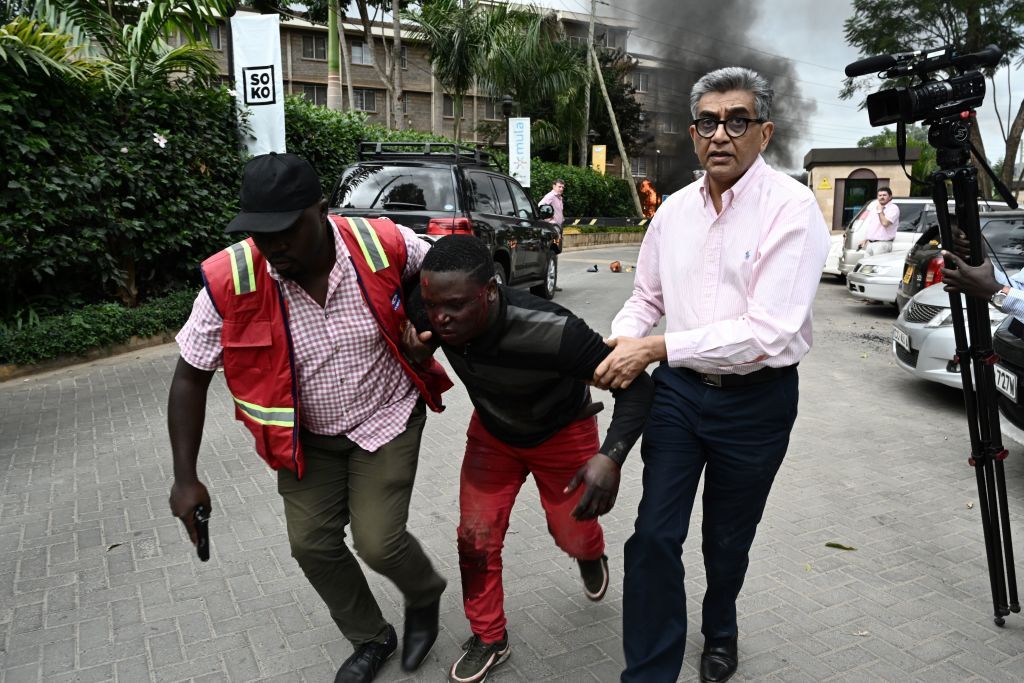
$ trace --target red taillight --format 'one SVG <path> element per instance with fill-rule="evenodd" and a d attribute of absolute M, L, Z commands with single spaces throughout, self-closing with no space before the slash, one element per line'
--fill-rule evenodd
<path fill-rule="evenodd" d="M 470 220 L 465 217 L 457 217 L 455 218 L 433 218 L 429 220 L 427 228 L 427 234 L 432 235 L 465 234 L 472 234 L 472 225 Z"/>
<path fill-rule="evenodd" d="M 928 287 L 942 282 L 942 275 L 941 270 L 944 266 L 944 261 L 941 256 L 937 256 L 930 261 L 927 267 L 924 279 L 924 287 Z"/>

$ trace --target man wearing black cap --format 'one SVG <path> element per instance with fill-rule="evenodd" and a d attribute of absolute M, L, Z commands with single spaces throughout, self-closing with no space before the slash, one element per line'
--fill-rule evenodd
<path fill-rule="evenodd" d="M 257 453 L 278 473 L 292 555 L 329 608 L 332 617 L 355 651 L 337 672 L 336 683 L 370 682 L 397 648 L 397 633 L 385 620 L 357 562 L 343 540 L 350 521 L 354 546 L 362 561 L 394 582 L 406 597 L 402 666 L 408 671 L 418 667 L 436 640 L 440 597 L 446 585 L 406 526 L 426 405 L 440 411 L 440 394 L 452 385 L 438 365 L 415 367 L 397 349 L 405 319 L 403 290 L 416 281 L 427 246 L 410 231 L 387 221 L 329 217 L 317 174 L 307 162 L 294 155 L 273 153 L 252 158 L 246 165 L 240 195 L 242 212 L 228 225 L 227 233 L 249 233 L 251 237 L 209 258 L 201 265 L 204 283 L 189 320 L 177 337 L 181 352 L 169 392 L 168 421 L 174 464 L 170 509 L 182 521 L 193 543 L 197 543 L 196 510 L 211 510 L 210 495 L 196 474 L 208 386 L 216 370 L 223 368 L 237 418 L 253 433 Z"/>

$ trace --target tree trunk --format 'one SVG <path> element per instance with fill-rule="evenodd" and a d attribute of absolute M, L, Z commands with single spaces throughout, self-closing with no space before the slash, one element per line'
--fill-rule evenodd
<path fill-rule="evenodd" d="M 344 108 L 350 111 L 354 109 L 354 88 L 351 77 L 351 64 L 344 27 L 346 16 L 339 5 L 338 11 L 337 30 L 338 41 L 340 46 L 341 64 L 339 71 L 345 85 L 347 97 L 347 106 Z"/>
<path fill-rule="evenodd" d="M 454 137 L 457 144 L 461 143 L 461 125 L 464 94 L 458 94 L 456 95 L 452 95 L 454 119 Z"/>
<path fill-rule="evenodd" d="M 1006 140 L 1004 158 L 1001 179 L 1011 191 L 1014 178 L 1015 163 L 1024 129 L 1024 99 L 1022 99 L 1019 109 L 1009 129 Z"/>
<path fill-rule="evenodd" d="M 579 146 L 579 164 L 581 168 L 587 166 L 588 153 L 589 149 L 588 140 L 590 125 L 591 83 L 595 73 L 591 66 L 588 58 L 587 79 L 584 86 L 584 102 L 585 112 L 583 125 L 578 142 Z M 594 39 L 596 6 L 597 0 L 591 0 L 591 5 L 588 30 L 588 52 L 593 49 Z M 599 67 L 596 72 L 597 78 L 603 78 Z M 569 163 L 571 166 L 571 151 Z"/>
<path fill-rule="evenodd" d="M 372 31 L 372 26 L 367 9 L 367 0 L 358 0 L 356 2 L 364 32 L 364 38 L 370 54 L 371 65 L 374 71 L 387 90 L 389 100 L 394 100 L 394 87 L 389 76 L 380 67 L 376 60 L 375 47 Z M 394 61 L 391 57 L 391 49 L 386 40 L 382 40 L 385 56 L 385 64 L 393 66 Z M 385 116 L 385 126 L 391 129 L 391 121 Z"/>
<path fill-rule="evenodd" d="M 628 173 L 628 181 L 635 208 L 638 216 L 644 216 L 635 181 L 632 175 L 630 162 L 619 131 L 617 120 L 603 77 L 598 77 L 596 80 L 599 86 L 606 105 L 622 164 L 624 173 Z M 591 46 L 589 53 L 593 66 L 594 72 L 599 76 L 601 74 L 599 61 L 593 48 Z"/>
<path fill-rule="evenodd" d="M 393 86 L 392 94 L 394 103 L 392 109 L 394 113 L 396 130 L 404 130 L 406 118 L 402 103 L 404 93 L 403 87 L 401 57 L 402 52 L 401 24 L 399 15 L 400 9 L 400 0 L 392 0 L 393 28 L 393 38 L 394 44 L 392 52 L 393 58 L 392 62 Z"/>
<path fill-rule="evenodd" d="M 329 0 L 328 7 L 328 39 L 327 52 L 328 66 L 327 99 L 326 104 L 328 109 L 337 110 L 342 109 L 342 93 L 339 67 L 338 16 L 338 0 Z"/>

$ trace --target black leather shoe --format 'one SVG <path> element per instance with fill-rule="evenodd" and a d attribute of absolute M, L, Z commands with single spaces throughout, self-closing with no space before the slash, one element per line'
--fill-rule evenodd
<path fill-rule="evenodd" d="M 440 596 L 436 601 L 426 607 L 406 609 L 403 639 L 402 669 L 410 673 L 418 668 L 432 648 L 438 635 L 439 627 L 439 610 Z"/>
<path fill-rule="evenodd" d="M 397 650 L 397 635 L 395 630 L 389 623 L 387 634 L 387 638 L 384 643 L 370 642 L 359 645 L 351 656 L 340 667 L 335 678 L 335 683 L 369 683 L 374 680 L 382 666 Z"/>
<path fill-rule="evenodd" d="M 738 664 L 737 641 L 735 637 L 727 640 L 710 641 L 706 640 L 700 663 L 700 680 L 704 683 L 723 683 L 731 678 L 736 671 Z"/>

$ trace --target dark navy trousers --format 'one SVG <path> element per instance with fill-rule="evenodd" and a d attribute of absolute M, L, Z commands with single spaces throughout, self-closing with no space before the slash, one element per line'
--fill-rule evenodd
<path fill-rule="evenodd" d="M 676 681 L 682 666 L 687 629 L 682 550 L 700 477 L 704 471 L 702 547 L 707 579 L 701 630 L 706 639 L 721 640 L 737 636 L 736 602 L 748 564 L 748 554 L 772 484 L 785 455 L 798 407 L 798 374 L 795 366 L 767 382 L 731 388 L 704 386 L 694 373 L 662 365 L 652 374 L 656 384 L 654 401 L 642 441 L 643 491 L 633 534 L 625 546 L 623 633 L 626 666 L 621 681 L 651 683 Z"/>

